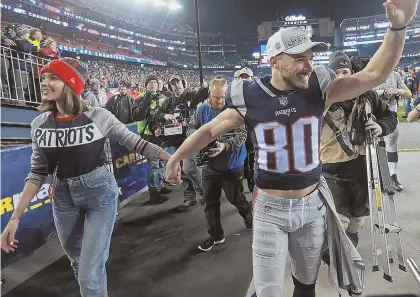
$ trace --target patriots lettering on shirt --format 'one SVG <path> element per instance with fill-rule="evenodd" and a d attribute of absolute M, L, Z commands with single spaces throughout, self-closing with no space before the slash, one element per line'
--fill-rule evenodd
<path fill-rule="evenodd" d="M 235 109 L 244 119 L 256 153 L 255 162 L 255 180 L 256 186 L 262 189 L 296 190 L 305 188 L 318 182 L 321 174 L 321 164 L 319 156 L 319 148 L 322 118 L 325 105 L 325 91 L 335 76 L 331 70 L 321 65 L 316 65 L 309 79 L 309 88 L 291 91 L 281 91 L 274 88 L 270 83 L 271 77 L 269 76 L 252 81 L 233 81 L 228 90 L 226 100 L 228 106 Z"/>
<path fill-rule="evenodd" d="M 142 139 L 139 135 L 132 132 L 111 113 L 107 110 L 99 107 L 88 107 L 86 111 L 76 117 L 55 119 L 51 112 L 44 113 L 36 117 L 31 124 L 32 149 L 31 164 L 31 171 L 25 181 L 29 181 L 41 188 L 48 175 L 53 174 L 58 164 L 57 176 L 60 178 L 68 178 L 77 177 L 86 174 L 103 165 L 106 161 L 106 157 L 104 147 L 106 138 L 112 137 L 121 145 L 151 160 L 155 160 L 162 149 L 156 145 L 150 143 Z"/>
<path fill-rule="evenodd" d="M 75 127 L 56 129 L 47 129 L 39 128 L 35 130 L 35 137 L 40 148 L 63 147 L 69 147 L 87 144 L 91 143 L 104 137 L 96 125 L 93 123 L 79 127 Z"/>

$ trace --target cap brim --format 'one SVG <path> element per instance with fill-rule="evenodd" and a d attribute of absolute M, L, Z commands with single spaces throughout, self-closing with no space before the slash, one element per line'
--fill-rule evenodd
<path fill-rule="evenodd" d="M 300 54 L 312 49 L 313 52 L 323 52 L 327 51 L 329 47 L 326 43 L 320 42 L 309 42 L 311 43 L 307 43 L 296 46 L 284 51 L 284 53 L 291 54 Z"/>
<path fill-rule="evenodd" d="M 169 80 L 169 82 L 171 82 L 176 79 L 177 80 L 181 81 L 183 79 L 179 76 L 172 76 Z"/>

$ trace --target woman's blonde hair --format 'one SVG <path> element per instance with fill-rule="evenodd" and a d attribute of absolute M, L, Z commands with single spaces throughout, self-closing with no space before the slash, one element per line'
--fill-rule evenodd
<path fill-rule="evenodd" d="M 64 99 L 63 113 L 74 116 L 79 115 L 88 110 L 88 105 L 86 101 L 82 100 L 81 97 L 75 95 L 71 88 L 65 85 L 63 89 L 62 96 Z M 56 105 L 56 101 L 41 100 L 41 104 L 36 108 L 41 112 L 46 112 L 50 111 L 57 114 L 58 110 Z"/>

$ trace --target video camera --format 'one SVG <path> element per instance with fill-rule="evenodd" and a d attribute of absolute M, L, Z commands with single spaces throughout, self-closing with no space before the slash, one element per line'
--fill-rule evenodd
<path fill-rule="evenodd" d="M 231 132 L 232 133 L 228 133 L 224 134 L 221 138 L 223 139 L 219 140 L 217 139 L 210 143 L 197 154 L 196 161 L 198 167 L 203 166 L 208 163 L 211 159 L 210 157 L 211 153 L 209 150 L 212 148 L 217 148 L 216 141 L 224 141 L 224 139 L 230 137 L 235 136 L 235 133 Z"/>
<path fill-rule="evenodd" d="M 175 119 L 167 120 L 165 121 L 164 128 L 164 136 L 182 135 L 183 133 L 183 127 L 186 128 L 187 124 L 187 120 L 184 116 L 183 112 L 182 111 L 179 107 L 176 107 L 173 111 L 169 112 L 172 114 L 176 117 Z"/>
<path fill-rule="evenodd" d="M 210 160 L 210 154 L 211 154 L 209 150 L 216 147 L 216 140 L 209 144 L 198 153 L 196 157 L 196 162 L 198 167 L 200 167 L 206 165 Z"/>

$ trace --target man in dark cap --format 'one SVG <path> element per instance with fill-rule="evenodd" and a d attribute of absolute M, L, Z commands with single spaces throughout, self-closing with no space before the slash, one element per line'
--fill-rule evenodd
<path fill-rule="evenodd" d="M 138 133 L 145 139 L 150 142 L 161 146 L 159 134 L 154 132 L 160 128 L 160 123 L 153 120 L 156 113 L 165 99 L 165 97 L 162 93 L 158 92 L 159 83 L 159 78 L 154 74 L 150 74 L 146 76 L 145 82 L 146 94 L 135 99 L 133 110 L 133 119 L 138 122 Z M 149 204 L 161 204 L 165 202 L 170 198 L 164 195 L 172 192 L 170 189 L 164 186 L 164 181 L 163 168 L 159 160 L 148 160 L 148 186 L 150 197 Z"/>
<path fill-rule="evenodd" d="M 202 88 L 196 92 L 187 89 L 187 83 L 182 76 L 178 74 L 174 74 L 170 78 L 168 83 L 172 96 L 166 99 L 162 104 L 155 116 L 155 121 L 168 124 L 164 128 L 164 137 L 165 141 L 168 145 L 177 149 L 187 137 L 186 135 L 187 125 L 191 116 L 196 109 L 198 104 L 208 98 L 209 94 L 208 88 Z M 178 208 L 179 211 L 187 211 L 190 207 L 195 205 L 197 200 L 197 195 L 200 203 L 205 203 L 202 197 L 201 180 L 201 172 L 197 166 L 195 159 L 197 154 L 193 154 L 183 160 L 183 174 L 184 198 L 181 204 Z M 174 124 L 177 128 L 174 129 Z"/>
<path fill-rule="evenodd" d="M 358 97 L 342 102 L 332 104 L 325 113 L 322 128 L 320 151 L 323 173 L 334 199 L 336 208 L 344 228 L 355 246 L 358 244 L 358 233 L 361 229 L 365 216 L 369 215 L 366 160 L 365 130 L 371 132 L 374 137 L 386 136 L 394 131 L 397 125 L 397 114 L 389 109 L 387 105 L 379 99 L 375 91 L 368 91 Z M 330 57 L 329 68 L 334 71 L 338 79 L 349 76 L 362 70 L 368 62 L 369 58 L 356 57 L 351 60 L 344 52 L 334 52 Z M 350 134 L 355 128 L 357 144 L 351 140 Z M 367 110 L 371 110 L 375 120 L 367 120 Z M 323 258 L 328 264 L 329 257 L 325 254 Z"/>

